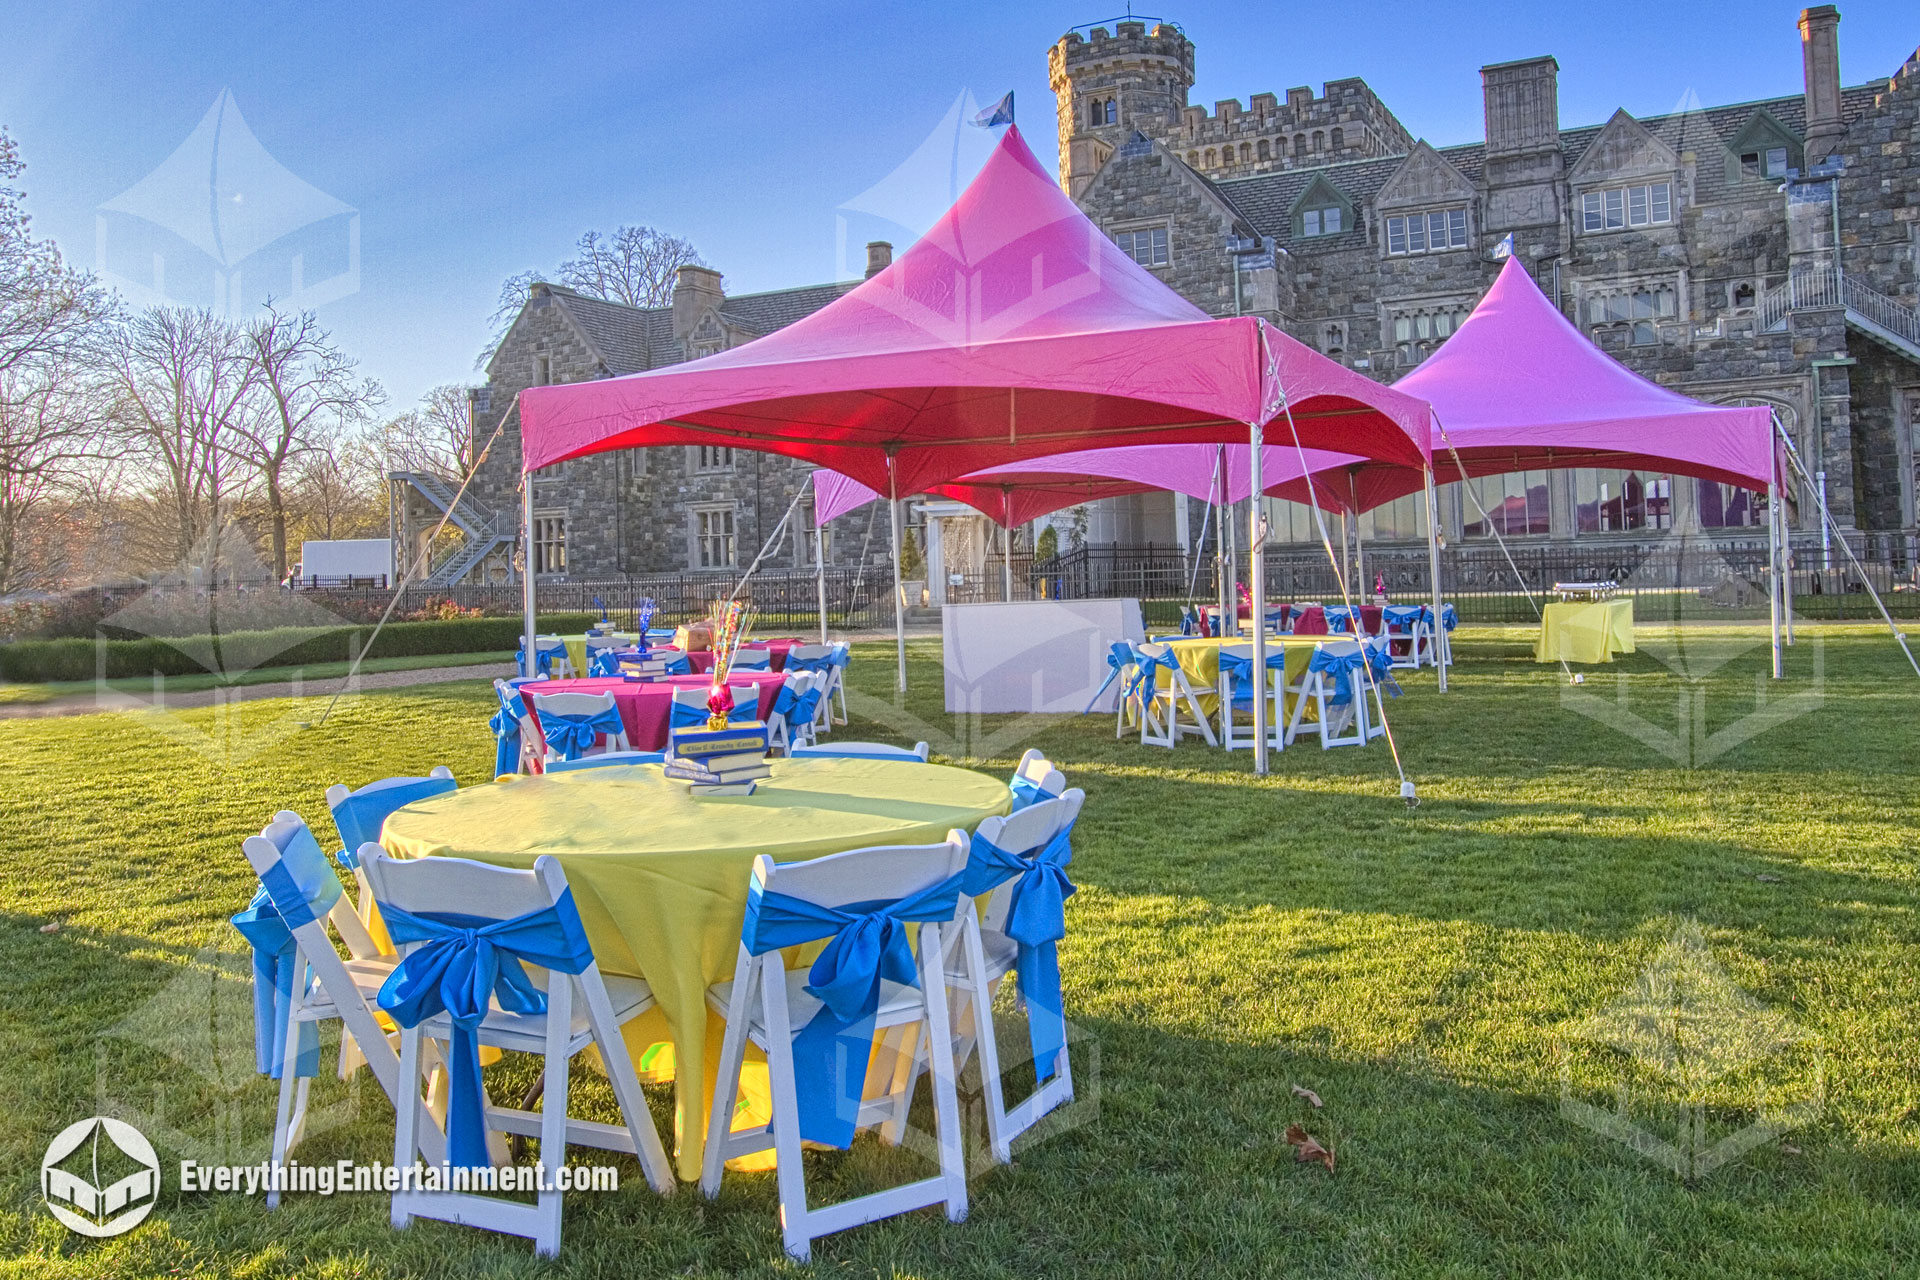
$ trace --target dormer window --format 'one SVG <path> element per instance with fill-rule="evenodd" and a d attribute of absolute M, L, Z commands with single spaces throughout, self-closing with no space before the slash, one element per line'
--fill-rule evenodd
<path fill-rule="evenodd" d="M 1343 210 L 1337 206 L 1320 209 L 1307 209 L 1302 212 L 1302 234 L 1306 237 L 1336 234 L 1343 230 Z"/>
<path fill-rule="evenodd" d="M 1641 226 L 1669 224 L 1672 220 L 1671 184 L 1664 182 L 1587 192 L 1582 195 L 1582 225 L 1585 232 L 1601 232 Z"/>
<path fill-rule="evenodd" d="M 1760 151 L 1749 151 L 1741 155 L 1742 172 L 1751 177 L 1762 178 L 1777 178 L 1785 176 L 1789 166 L 1787 146 L 1779 146 Z"/>
<path fill-rule="evenodd" d="M 1467 248 L 1467 223 L 1465 207 L 1443 210 L 1436 210 L 1392 216 L 1386 219 L 1387 252 L 1395 256 Z"/>

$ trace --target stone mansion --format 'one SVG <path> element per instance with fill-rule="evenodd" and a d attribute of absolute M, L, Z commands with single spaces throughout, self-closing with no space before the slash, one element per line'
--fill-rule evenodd
<path fill-rule="evenodd" d="M 1885 77 L 1848 87 L 1840 80 L 1839 13 L 1823 5 L 1800 15 L 1804 92 L 1784 97 L 1562 127 L 1551 56 L 1482 67 L 1485 140 L 1437 149 L 1418 139 L 1361 79 L 1193 105 L 1196 44 L 1175 24 L 1130 19 L 1067 34 L 1049 50 L 1063 189 L 1130 254 L 1211 315 L 1260 314 L 1330 357 L 1387 382 L 1423 360 L 1462 320 L 1497 273 L 1506 243 L 1572 320 L 1631 369 L 1703 400 L 1772 405 L 1823 482 L 1836 521 L 1865 535 L 1915 530 L 1920 382 L 1920 52 Z M 536 570 L 577 579 L 736 568 L 751 558 L 809 475 L 808 466 L 770 455 L 695 447 L 632 450 L 573 462 L 535 476 Z M 486 443 L 521 388 L 653 369 L 750 341 L 824 306 L 858 281 L 730 297 L 712 269 L 683 267 L 669 306 L 642 310 L 536 284 L 471 396 L 474 438 Z M 1759 541 L 1762 509 L 1738 490 L 1662 475 L 1572 470 L 1481 478 L 1476 507 L 1447 485 L 1439 512 L 1451 542 L 1489 535 L 1477 511 L 1495 512 L 1502 534 L 1552 541 L 1641 538 L 1670 527 Z M 417 538 L 452 507 L 467 544 L 434 567 L 432 581 L 501 581 L 511 575 L 520 451 L 512 423 L 484 459 L 464 500 L 432 476 L 395 477 L 401 523 Z M 1170 494 L 1098 502 L 1081 523 L 1090 542 L 1184 543 L 1196 516 Z M 829 562 L 886 555 L 885 524 L 866 510 L 834 522 Z M 1362 517 L 1370 543 L 1422 537 L 1412 498 Z M 1275 540 L 1305 540 L 1303 512 L 1274 502 Z M 811 565 L 811 539 L 788 540 L 774 564 Z M 870 246 L 869 275 L 890 261 L 890 246 Z"/>

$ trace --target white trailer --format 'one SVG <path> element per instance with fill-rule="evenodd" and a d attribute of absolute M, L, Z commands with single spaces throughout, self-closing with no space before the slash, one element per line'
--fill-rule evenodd
<path fill-rule="evenodd" d="M 292 567 L 288 580 L 288 587 L 301 590 L 344 587 L 385 587 L 390 585 L 393 565 L 391 539 L 310 540 L 303 543 L 300 562 Z"/>

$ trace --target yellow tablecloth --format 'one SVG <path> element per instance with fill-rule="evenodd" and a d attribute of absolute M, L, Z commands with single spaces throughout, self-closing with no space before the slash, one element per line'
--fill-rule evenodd
<path fill-rule="evenodd" d="M 773 773 L 751 797 L 695 799 L 654 765 L 622 766 L 507 779 L 436 796 L 399 809 L 386 821 L 381 842 L 395 857 L 456 856 L 526 869 L 543 853 L 560 859 L 602 970 L 647 979 L 659 1004 L 660 1022 L 638 1019 L 627 1032 L 636 1063 L 658 1064 L 660 1042 L 671 1043 L 677 1094 L 677 1168 L 682 1179 L 697 1179 L 722 1027 L 705 1006 L 706 987 L 733 975 L 753 858 L 762 853 L 785 862 L 879 844 L 931 844 L 1009 808 L 1010 792 L 1003 780 L 956 767 L 836 758 L 770 761 Z"/>
<path fill-rule="evenodd" d="M 1587 602 L 1557 602 L 1548 604 L 1543 611 L 1541 631 L 1536 643 L 1535 662 L 1610 663 L 1614 653 L 1632 653 L 1636 651 L 1632 602 L 1631 597 Z"/>
<path fill-rule="evenodd" d="M 585 635 L 562 636 L 570 663 L 576 676 L 587 676 L 589 672 Z M 614 631 L 605 633 L 607 637 L 621 642 L 623 647 L 637 643 L 639 633 Z"/>
<path fill-rule="evenodd" d="M 1207 715 L 1215 715 L 1218 706 L 1219 654 L 1222 645 L 1248 644 L 1251 640 L 1243 638 L 1196 638 L 1169 641 L 1169 646 Z M 1285 682 L 1289 685 L 1299 682 L 1306 670 L 1317 643 L 1339 637 L 1319 636 L 1268 636 L 1265 642 L 1269 649 L 1278 648 L 1285 650 Z M 1309 703 L 1303 720 L 1318 723 L 1317 705 Z M 1297 697 L 1288 697 L 1282 714 L 1290 717 Z"/>

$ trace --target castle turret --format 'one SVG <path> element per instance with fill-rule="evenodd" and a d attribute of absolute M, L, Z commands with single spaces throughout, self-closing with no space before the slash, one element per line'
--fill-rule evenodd
<path fill-rule="evenodd" d="M 1070 196 L 1078 196 L 1118 145 L 1135 130 L 1163 137 L 1181 117 L 1194 79 L 1194 49 L 1180 29 L 1169 23 L 1157 23 L 1150 32 L 1143 21 L 1121 20 L 1112 31 L 1096 26 L 1084 38 L 1079 31 L 1068 32 L 1049 52 L 1050 81 L 1057 100 L 1061 184 Z"/>

